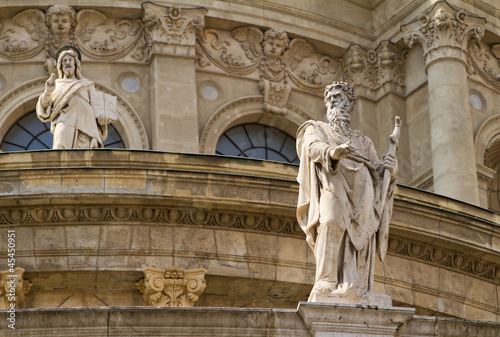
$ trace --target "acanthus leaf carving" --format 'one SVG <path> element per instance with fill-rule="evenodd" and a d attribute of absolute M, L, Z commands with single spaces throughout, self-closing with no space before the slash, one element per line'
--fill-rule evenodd
<path fill-rule="evenodd" d="M 178 6 L 162 6 L 147 2 L 142 5 L 144 13 L 142 20 L 146 28 L 147 40 L 152 53 L 188 56 L 195 57 L 196 53 L 195 46 L 196 34 L 203 29 L 205 23 L 204 18 L 207 10 L 203 8 L 181 8 Z"/>
<path fill-rule="evenodd" d="M 382 41 L 376 49 L 365 50 L 364 48 L 358 45 L 351 45 L 344 57 L 344 66 L 343 70 L 344 76 L 344 80 L 350 83 L 353 87 L 358 95 L 372 99 L 377 99 L 384 95 L 388 92 L 392 92 L 399 95 L 404 95 L 405 89 L 405 71 L 403 53 L 397 49 L 397 47 L 389 41 Z"/>
<path fill-rule="evenodd" d="M 410 48 L 419 41 L 422 45 L 424 50 L 424 59 L 426 66 L 438 59 L 445 58 L 454 58 L 461 61 L 465 64 L 467 63 L 468 47 L 469 41 L 479 41 L 484 34 L 483 24 L 486 22 L 484 18 L 473 17 L 463 10 L 458 10 L 452 7 L 444 1 L 436 3 L 434 7 L 427 13 L 421 14 L 417 20 L 401 27 L 404 33 L 404 40 Z"/>
<path fill-rule="evenodd" d="M 158 268 L 146 267 L 143 271 L 145 277 L 136 283 L 137 288 L 141 294 L 144 301 L 150 306 L 163 307 L 192 307 L 202 293 L 206 286 L 205 275 L 207 271 L 203 269 L 183 270 L 175 266 L 171 268 L 164 270 Z"/>
<path fill-rule="evenodd" d="M 23 303 L 33 284 L 29 281 L 23 279 L 25 269 L 18 267 L 6 270 L 0 272 L 0 310 L 11 309 L 12 304 L 16 309 Z"/>

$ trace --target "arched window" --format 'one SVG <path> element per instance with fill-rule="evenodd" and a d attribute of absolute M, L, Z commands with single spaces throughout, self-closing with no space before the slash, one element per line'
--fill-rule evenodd
<path fill-rule="evenodd" d="M 50 122 L 44 123 L 37 118 L 35 111 L 32 111 L 17 121 L 7 132 L 0 145 L 0 149 L 5 152 L 33 150 L 47 149 L 51 149 L 53 144 L 53 136 L 50 132 Z M 125 148 L 124 144 L 120 136 L 114 127 L 110 123 L 108 126 L 108 136 L 104 143 L 104 148 Z"/>
<path fill-rule="evenodd" d="M 276 128 L 260 124 L 242 124 L 234 127 L 225 132 L 219 139 L 216 148 L 216 154 L 255 158 L 292 163 L 300 163 L 296 151 L 296 140 L 282 131 Z"/>

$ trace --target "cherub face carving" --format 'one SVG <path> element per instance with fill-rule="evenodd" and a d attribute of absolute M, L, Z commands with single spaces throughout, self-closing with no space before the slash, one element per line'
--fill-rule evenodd
<path fill-rule="evenodd" d="M 51 19 L 50 26 L 51 29 L 55 36 L 56 36 L 61 39 L 62 38 L 66 37 L 69 33 L 71 28 L 71 21 L 69 15 L 65 14 L 61 14 L 63 15 L 53 15 Z"/>
<path fill-rule="evenodd" d="M 270 58 L 277 58 L 281 56 L 284 51 L 286 47 L 286 45 L 284 41 L 280 39 L 269 39 L 265 41 L 263 53 L 264 51 L 264 55 Z"/>

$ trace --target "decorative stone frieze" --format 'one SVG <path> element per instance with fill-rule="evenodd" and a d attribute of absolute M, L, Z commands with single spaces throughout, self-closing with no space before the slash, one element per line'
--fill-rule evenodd
<path fill-rule="evenodd" d="M 358 45 L 351 45 L 348 50 L 343 59 L 343 70 L 344 80 L 349 83 L 354 88 L 357 95 L 376 100 L 388 93 L 391 92 L 401 96 L 405 94 L 405 75 L 403 54 L 391 41 L 382 41 L 376 49 L 372 50 L 366 50 L 362 47 Z"/>
<path fill-rule="evenodd" d="M 148 205 L 140 206 L 119 207 L 91 205 L 87 206 L 55 207 L 45 207 L 14 209 L 3 208 L 0 212 L 0 224 L 40 224 L 55 223 L 59 224 L 72 223 L 105 223 L 110 222 L 150 224 L 162 223 L 167 224 L 179 224 L 241 229 L 262 232 L 278 233 L 299 236 L 303 235 L 295 217 L 272 216 L 242 212 L 215 211 L 190 208 L 168 207 L 157 207 Z"/>
<path fill-rule="evenodd" d="M 17 267 L 12 270 L 5 270 L 0 272 L 0 309 L 10 309 L 12 304 L 14 304 L 16 308 L 23 303 L 25 299 L 33 284 L 29 281 L 23 279 L 25 269 Z"/>
<path fill-rule="evenodd" d="M 258 86 L 264 97 L 264 106 L 267 111 L 279 114 L 284 114 L 288 112 L 286 105 L 293 83 L 298 88 L 314 92 L 321 93 L 325 85 L 336 79 L 341 79 L 341 60 L 316 53 L 311 44 L 303 39 L 295 38 L 290 41 L 285 32 L 271 29 L 264 32 L 254 27 L 243 27 L 230 32 L 213 29 L 205 29 L 198 37 L 198 67 L 203 68 L 214 66 L 227 72 L 238 75 L 250 74 L 258 70 L 259 74 Z"/>
<path fill-rule="evenodd" d="M 469 66 L 468 71 L 469 75 L 477 75 L 490 85 L 492 85 L 495 89 L 500 90 L 500 44 L 490 46 L 480 41 L 473 41 L 469 45 L 468 51 L 470 56 L 469 60 Z"/>
<path fill-rule="evenodd" d="M 142 296 L 143 300 L 150 306 L 163 307 L 192 307 L 202 293 L 206 286 L 205 275 L 207 271 L 204 269 L 182 270 L 175 266 L 165 270 L 151 267 L 147 267 L 143 271 L 145 278 L 135 283 Z"/>
<path fill-rule="evenodd" d="M 21 12 L 11 19 L 0 20 L 0 56 L 12 61 L 28 59 L 36 55 L 41 51 L 45 49 L 47 61 L 47 71 L 54 72 L 54 58 L 57 50 L 62 46 L 68 44 L 78 47 L 83 54 L 93 59 L 106 60 L 115 60 L 129 54 L 135 59 L 141 61 L 147 60 L 147 53 L 141 20 L 119 19 L 110 18 L 98 11 L 90 9 L 83 9 L 77 12 L 72 7 L 65 5 L 56 5 L 51 7 L 45 12 L 38 9 L 28 9 Z"/>
<path fill-rule="evenodd" d="M 464 10 L 457 10 L 444 1 L 438 1 L 429 13 L 425 13 L 420 15 L 417 20 L 401 27 L 405 35 L 403 40 L 411 47 L 418 41 L 422 44 L 424 51 L 424 59 L 427 69 L 430 64 L 438 59 L 449 58 L 460 60 L 465 64 L 467 63 L 468 49 L 468 45 L 471 40 L 480 40 L 484 33 L 483 25 L 486 23 L 486 19 L 473 16 L 469 14 Z"/>
<path fill-rule="evenodd" d="M 433 244 L 416 240 L 391 235 L 388 246 L 388 254 L 402 255 L 423 262 L 450 269 L 454 271 L 464 273 L 476 278 L 484 279 L 499 285 L 500 283 L 500 264 L 498 264 L 475 257 L 466 255 L 466 254 Z"/>
<path fill-rule="evenodd" d="M 195 47 L 196 35 L 204 26 L 205 22 L 205 15 L 208 11 L 204 8 L 182 8 L 178 6 L 162 6 L 154 4 L 150 2 L 147 2 L 142 5 L 144 13 L 142 20 L 146 27 L 146 34 L 147 41 L 152 53 L 171 55 L 177 55 L 194 57 L 196 53 Z"/>

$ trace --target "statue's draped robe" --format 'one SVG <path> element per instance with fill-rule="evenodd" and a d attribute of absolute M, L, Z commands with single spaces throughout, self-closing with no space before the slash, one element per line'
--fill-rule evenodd
<path fill-rule="evenodd" d="M 55 82 L 55 89 L 51 96 L 51 102 L 47 108 L 43 108 L 40 98 L 36 107 L 37 116 L 44 122 L 51 121 L 51 131 L 54 135 L 54 143 L 53 148 L 103 148 L 103 142 L 107 135 L 107 125 L 99 126 L 90 101 L 91 91 L 94 90 L 94 84 L 86 79 L 57 79 Z M 64 124 L 65 131 L 62 133 L 56 131 L 59 123 Z"/>
<path fill-rule="evenodd" d="M 387 248 L 388 231 L 392 210 L 395 179 L 390 182 L 388 191 L 382 191 L 384 167 L 383 162 L 379 160 L 371 140 L 356 131 L 352 131 L 352 136 L 348 138 L 335 132 L 333 127 L 326 123 L 317 121 L 308 121 L 299 128 L 297 135 L 297 150 L 300 160 L 298 179 L 300 185 L 297 212 L 298 222 L 306 234 L 307 241 L 314 252 L 316 260 L 316 271 L 315 292 L 318 286 L 333 293 L 357 296 L 361 293 L 373 291 L 374 260 L 377 244 L 382 261 Z M 356 151 L 341 160 L 332 160 L 329 156 L 329 150 L 349 141 Z"/>

